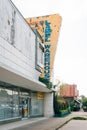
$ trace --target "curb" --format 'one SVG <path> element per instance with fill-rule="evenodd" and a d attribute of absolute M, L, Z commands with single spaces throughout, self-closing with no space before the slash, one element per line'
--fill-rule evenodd
<path fill-rule="evenodd" d="M 57 128 L 54 130 L 57 130 L 64 126 L 66 124 L 70 121 L 72 120 L 72 118 L 66 121 Z"/>
<path fill-rule="evenodd" d="M 72 120 L 87 120 L 87 118 L 79 116 L 80 117 L 75 118 L 77 117 L 73 117 L 69 119 L 62 124 L 57 128 L 54 130 L 58 130 L 59 129 Z"/>

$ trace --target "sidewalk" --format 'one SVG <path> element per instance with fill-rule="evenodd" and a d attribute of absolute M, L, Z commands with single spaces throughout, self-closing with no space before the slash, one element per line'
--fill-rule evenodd
<path fill-rule="evenodd" d="M 87 120 L 72 120 L 65 125 L 59 129 L 57 130 L 79 130 L 77 129 L 82 130 L 87 130 Z"/>
<path fill-rule="evenodd" d="M 85 112 L 73 112 L 73 113 L 67 116 L 62 118 L 54 117 L 48 118 L 44 117 L 36 118 L 32 118 L 28 119 L 15 122 L 11 123 L 10 123 L 3 125 L 0 126 L 0 130 L 56 130 L 61 127 L 64 123 L 73 117 L 77 116 L 86 117 L 87 119 L 87 113 Z"/>
<path fill-rule="evenodd" d="M 16 128 L 17 128 L 28 125 L 33 124 L 37 122 L 39 122 L 43 120 L 46 120 L 48 118 L 44 117 L 40 117 L 38 118 L 33 118 L 25 119 L 15 122 L 8 123 L 6 124 L 0 125 L 0 130 L 10 130 Z"/>

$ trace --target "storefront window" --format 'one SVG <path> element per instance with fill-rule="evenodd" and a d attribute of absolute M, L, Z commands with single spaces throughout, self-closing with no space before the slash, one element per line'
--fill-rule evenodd
<path fill-rule="evenodd" d="M 34 116 L 39 116 L 43 115 L 43 94 L 39 93 L 32 93 L 31 96 L 31 109 L 32 107 L 31 111 L 31 115 Z"/>
<path fill-rule="evenodd" d="M 21 92 L 21 95 L 24 96 L 30 96 L 29 92 Z"/>
<path fill-rule="evenodd" d="M 14 91 L 8 88 L 9 89 L 2 87 L 0 87 L 0 120 L 12 118 L 20 116 L 19 115 L 19 105 L 18 92 L 16 90 Z"/>
<path fill-rule="evenodd" d="M 6 91 L 5 98 L 6 96 L 6 99 L 4 111 L 5 115 L 5 119 L 10 118 L 14 117 L 13 116 L 12 109 L 12 104 L 11 106 L 12 102 L 12 98 L 13 100 L 12 95 L 12 90 L 6 89 L 3 90 Z"/>
<path fill-rule="evenodd" d="M 30 91 L 28 91 L 25 89 L 20 89 L 20 96 L 19 100 L 20 106 L 19 104 L 20 108 L 20 114 L 22 118 L 26 118 L 27 116 L 27 119 L 30 115 Z"/>
<path fill-rule="evenodd" d="M 19 116 L 19 103 L 18 92 L 17 91 L 13 91 L 13 117 L 15 117 Z"/>
<path fill-rule="evenodd" d="M 30 95 L 31 97 L 31 92 L 29 90 L 14 86 L 10 84 L 3 82 L 0 81 L 0 121 L 8 120 L 12 118 L 20 117 L 24 118 L 28 117 L 26 118 L 30 117 L 31 104 L 30 101 L 31 103 Z"/>
<path fill-rule="evenodd" d="M 11 118 L 12 116 L 11 110 L 12 112 L 12 110 L 10 106 L 12 98 L 12 92 L 13 91 L 2 88 L 0 88 L 0 119 L 2 119 Z"/>

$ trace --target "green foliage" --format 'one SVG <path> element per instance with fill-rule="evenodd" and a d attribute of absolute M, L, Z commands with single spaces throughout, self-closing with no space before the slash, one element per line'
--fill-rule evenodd
<path fill-rule="evenodd" d="M 80 105 L 78 105 L 73 99 L 70 103 L 70 107 L 71 111 L 79 111 L 80 109 Z"/>
<path fill-rule="evenodd" d="M 83 95 L 81 95 L 82 100 L 83 102 L 84 98 L 87 98 Z"/>
<path fill-rule="evenodd" d="M 74 110 L 74 106 L 75 104 L 73 99 L 70 103 L 70 108 L 72 112 Z"/>
<path fill-rule="evenodd" d="M 83 102 L 83 109 L 86 113 L 87 111 L 87 98 L 84 98 L 82 104 Z"/>
<path fill-rule="evenodd" d="M 50 80 L 43 78 L 39 77 L 39 81 L 45 84 L 46 86 L 47 84 L 47 88 L 50 88 L 48 89 L 52 88 L 52 82 L 50 82 Z"/>
<path fill-rule="evenodd" d="M 60 115 L 61 114 L 69 112 L 68 108 L 64 110 L 59 110 Z"/>
<path fill-rule="evenodd" d="M 84 98 L 83 101 L 83 106 L 86 106 L 87 108 L 87 98 Z"/>
<path fill-rule="evenodd" d="M 58 114 L 66 112 L 64 111 L 70 112 L 70 110 L 68 104 L 64 99 L 59 97 L 56 95 L 54 98 L 54 110 L 55 114 Z"/>
<path fill-rule="evenodd" d="M 71 119 L 78 120 L 87 120 L 87 118 L 83 117 L 74 117 Z"/>
<path fill-rule="evenodd" d="M 55 114 L 59 113 L 59 108 L 57 96 L 55 96 L 54 99 L 54 110 Z"/>

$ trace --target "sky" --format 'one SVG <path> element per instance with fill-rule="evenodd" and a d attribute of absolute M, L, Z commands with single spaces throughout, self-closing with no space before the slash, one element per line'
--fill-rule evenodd
<path fill-rule="evenodd" d="M 55 57 L 54 68 L 54 79 L 57 79 L 64 83 L 72 84 L 76 84 L 80 95 L 84 95 L 87 96 L 87 0 L 12 0 L 13 2 L 25 18 L 30 17 L 34 17 L 47 15 L 54 14 L 58 13 L 62 18 L 62 22 L 60 31 L 57 49 Z"/>

